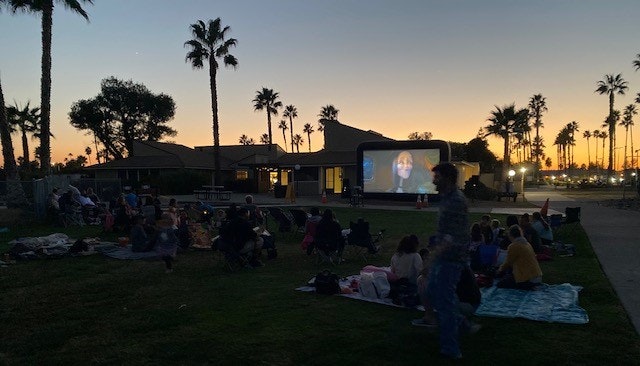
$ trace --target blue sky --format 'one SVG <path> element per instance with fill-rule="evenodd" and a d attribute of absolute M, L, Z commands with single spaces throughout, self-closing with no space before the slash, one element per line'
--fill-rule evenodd
<path fill-rule="evenodd" d="M 54 161 L 60 161 L 69 153 L 80 154 L 93 139 L 69 126 L 67 115 L 72 102 L 96 96 L 101 79 L 111 76 L 143 83 L 153 92 L 170 94 L 177 103 L 177 113 L 171 124 L 179 132 L 173 141 L 189 146 L 212 145 L 208 72 L 193 69 L 184 61 L 186 50 L 182 44 L 191 37 L 188 24 L 218 17 L 231 28 L 230 36 L 238 39 L 238 47 L 231 52 L 240 60 L 237 70 L 221 69 L 218 80 L 221 136 L 222 144 L 235 144 L 242 133 L 257 140 L 266 130 L 266 115 L 253 111 L 252 102 L 256 91 L 266 86 L 280 93 L 282 103 L 296 105 L 300 117 L 294 121 L 294 133 L 301 133 L 304 123 L 316 124 L 320 107 L 330 103 L 340 110 L 339 120 L 354 127 L 374 130 L 395 139 L 405 139 L 411 131 L 432 131 L 434 138 L 467 143 L 484 124 L 494 106 L 512 103 L 524 108 L 532 94 L 543 93 L 550 111 L 544 117 L 547 152 L 555 161 L 555 148 L 549 146 L 562 126 L 571 121 L 578 121 L 582 130 L 599 128 L 607 113 L 608 98 L 595 94 L 596 82 L 606 74 L 622 73 L 630 87 L 627 96 L 616 98 L 616 109 L 631 103 L 640 89 L 640 73 L 634 72 L 631 62 L 640 50 L 637 40 L 640 35 L 640 1 L 555 0 L 551 1 L 462 1 L 316 1 L 96 0 L 94 6 L 85 6 L 90 22 L 57 6 L 54 14 L 53 49 L 52 132 L 57 136 L 52 142 Z M 40 66 L 40 20 L 36 15 L 0 13 L 0 73 L 7 102 L 39 104 Z M 323 146 L 320 132 L 310 135 L 314 152 Z M 500 156 L 502 140 L 490 137 L 491 148 Z M 284 147 L 281 130 L 273 128 L 274 141 Z M 580 140 L 575 153 L 586 154 L 586 143 Z M 16 135 L 14 145 L 21 154 Z"/>

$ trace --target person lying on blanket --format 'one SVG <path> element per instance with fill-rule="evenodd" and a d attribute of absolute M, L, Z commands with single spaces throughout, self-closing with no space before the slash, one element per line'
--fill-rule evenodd
<path fill-rule="evenodd" d="M 499 268 L 496 274 L 497 277 L 503 277 L 496 286 L 500 288 L 512 288 L 526 290 L 531 290 L 537 285 L 542 283 L 542 272 L 540 268 L 533 248 L 523 236 L 522 230 L 519 225 L 513 225 L 508 228 L 507 234 L 511 242 L 507 249 L 507 256 L 504 262 Z"/>

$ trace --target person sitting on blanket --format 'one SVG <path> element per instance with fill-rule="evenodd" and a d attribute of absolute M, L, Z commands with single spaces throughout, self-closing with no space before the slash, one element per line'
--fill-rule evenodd
<path fill-rule="evenodd" d="M 501 241 L 504 236 L 504 228 L 501 227 L 501 222 L 497 219 L 492 219 L 491 224 L 493 239 L 491 243 L 493 245 L 499 246 Z"/>
<path fill-rule="evenodd" d="M 502 288 L 512 288 L 526 290 L 530 290 L 542 282 L 542 272 L 540 268 L 533 248 L 523 236 L 521 228 L 517 225 L 513 225 L 506 231 L 511 242 L 507 250 L 507 255 L 505 260 L 496 273 L 497 277 L 504 277 L 498 282 L 497 287 Z"/>
<path fill-rule="evenodd" d="M 505 230 L 505 234 L 503 235 L 502 239 L 499 244 L 501 250 L 507 250 L 508 246 L 512 243 L 511 242 L 506 232 L 509 230 Z M 508 228 L 514 225 L 518 225 L 519 223 L 518 217 L 514 215 L 508 215 L 506 219 L 506 228 Z"/>
<path fill-rule="evenodd" d="M 535 253 L 542 253 L 543 249 L 541 239 L 537 232 L 532 226 L 530 220 L 530 216 L 527 212 L 521 215 L 519 222 L 519 226 L 522 228 L 523 235 L 528 242 L 530 243 L 533 248 Z"/>
<path fill-rule="evenodd" d="M 129 237 L 130 237 L 131 248 L 132 252 L 147 252 L 152 250 L 154 244 L 147 234 L 146 230 L 144 226 L 145 220 L 145 216 L 141 215 L 136 215 L 133 219 L 134 224 L 131 229 Z"/>
<path fill-rule="evenodd" d="M 484 215 L 483 214 L 479 223 L 481 230 L 482 235 L 484 240 L 484 244 L 491 244 L 493 240 L 493 231 L 491 225 L 491 216 L 487 214 Z"/>
<path fill-rule="evenodd" d="M 417 235 L 409 235 L 402 238 L 394 254 L 391 259 L 391 272 L 395 274 L 398 280 L 405 278 L 411 284 L 416 285 L 418 276 L 422 270 L 423 267 L 422 258 L 418 253 L 419 241 Z"/>
<path fill-rule="evenodd" d="M 553 233 L 549 224 L 545 221 L 540 212 L 535 212 L 531 215 L 533 220 L 531 225 L 538 234 L 540 238 L 543 245 L 551 245 L 553 242 Z"/>
<path fill-rule="evenodd" d="M 173 260 L 176 255 L 178 244 L 178 239 L 173 228 L 173 219 L 169 213 L 163 213 L 160 220 L 157 221 L 157 229 L 155 237 L 155 248 L 166 265 L 166 273 L 171 273 L 173 270 Z"/>
<path fill-rule="evenodd" d="M 302 245 L 302 249 L 307 251 L 307 255 L 311 255 L 314 248 L 313 241 L 316 234 L 317 227 L 319 223 L 322 218 L 319 208 L 314 206 L 310 210 L 310 216 L 307 220 L 305 224 L 305 235 L 303 239 Z"/>
<path fill-rule="evenodd" d="M 241 208 L 236 210 L 236 206 L 232 204 L 227 213 L 227 217 L 231 220 L 220 229 L 220 241 L 218 245 L 221 250 L 232 250 L 248 258 L 251 266 L 256 267 L 263 266 L 262 262 L 258 259 L 263 245 L 263 240 L 256 232 L 249 222 L 249 211 L 245 208 Z"/>
<path fill-rule="evenodd" d="M 332 209 L 325 209 L 321 219 L 318 224 L 316 230 L 316 234 L 314 238 L 314 245 L 318 250 L 322 250 L 326 254 L 337 251 L 338 255 L 341 256 L 345 244 L 341 226 L 335 219 Z"/>

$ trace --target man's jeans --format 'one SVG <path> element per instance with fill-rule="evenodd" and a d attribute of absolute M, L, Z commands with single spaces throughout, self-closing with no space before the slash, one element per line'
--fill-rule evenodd
<path fill-rule="evenodd" d="M 426 290 L 430 305 L 436 310 L 439 322 L 440 332 L 440 347 L 442 353 L 451 356 L 456 356 L 461 354 L 459 346 L 459 327 L 465 318 L 459 313 L 459 301 L 456 292 L 458 282 L 459 282 L 464 263 L 440 260 L 436 260 L 432 265 L 428 280 L 427 290 Z"/>

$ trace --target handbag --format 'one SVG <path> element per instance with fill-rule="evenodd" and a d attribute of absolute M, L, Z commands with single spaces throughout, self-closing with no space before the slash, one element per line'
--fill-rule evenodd
<path fill-rule="evenodd" d="M 315 278 L 314 285 L 316 289 L 316 293 L 321 294 L 331 295 L 335 294 L 340 293 L 339 278 L 337 274 L 333 273 L 328 270 L 324 270 L 317 274 Z"/>

